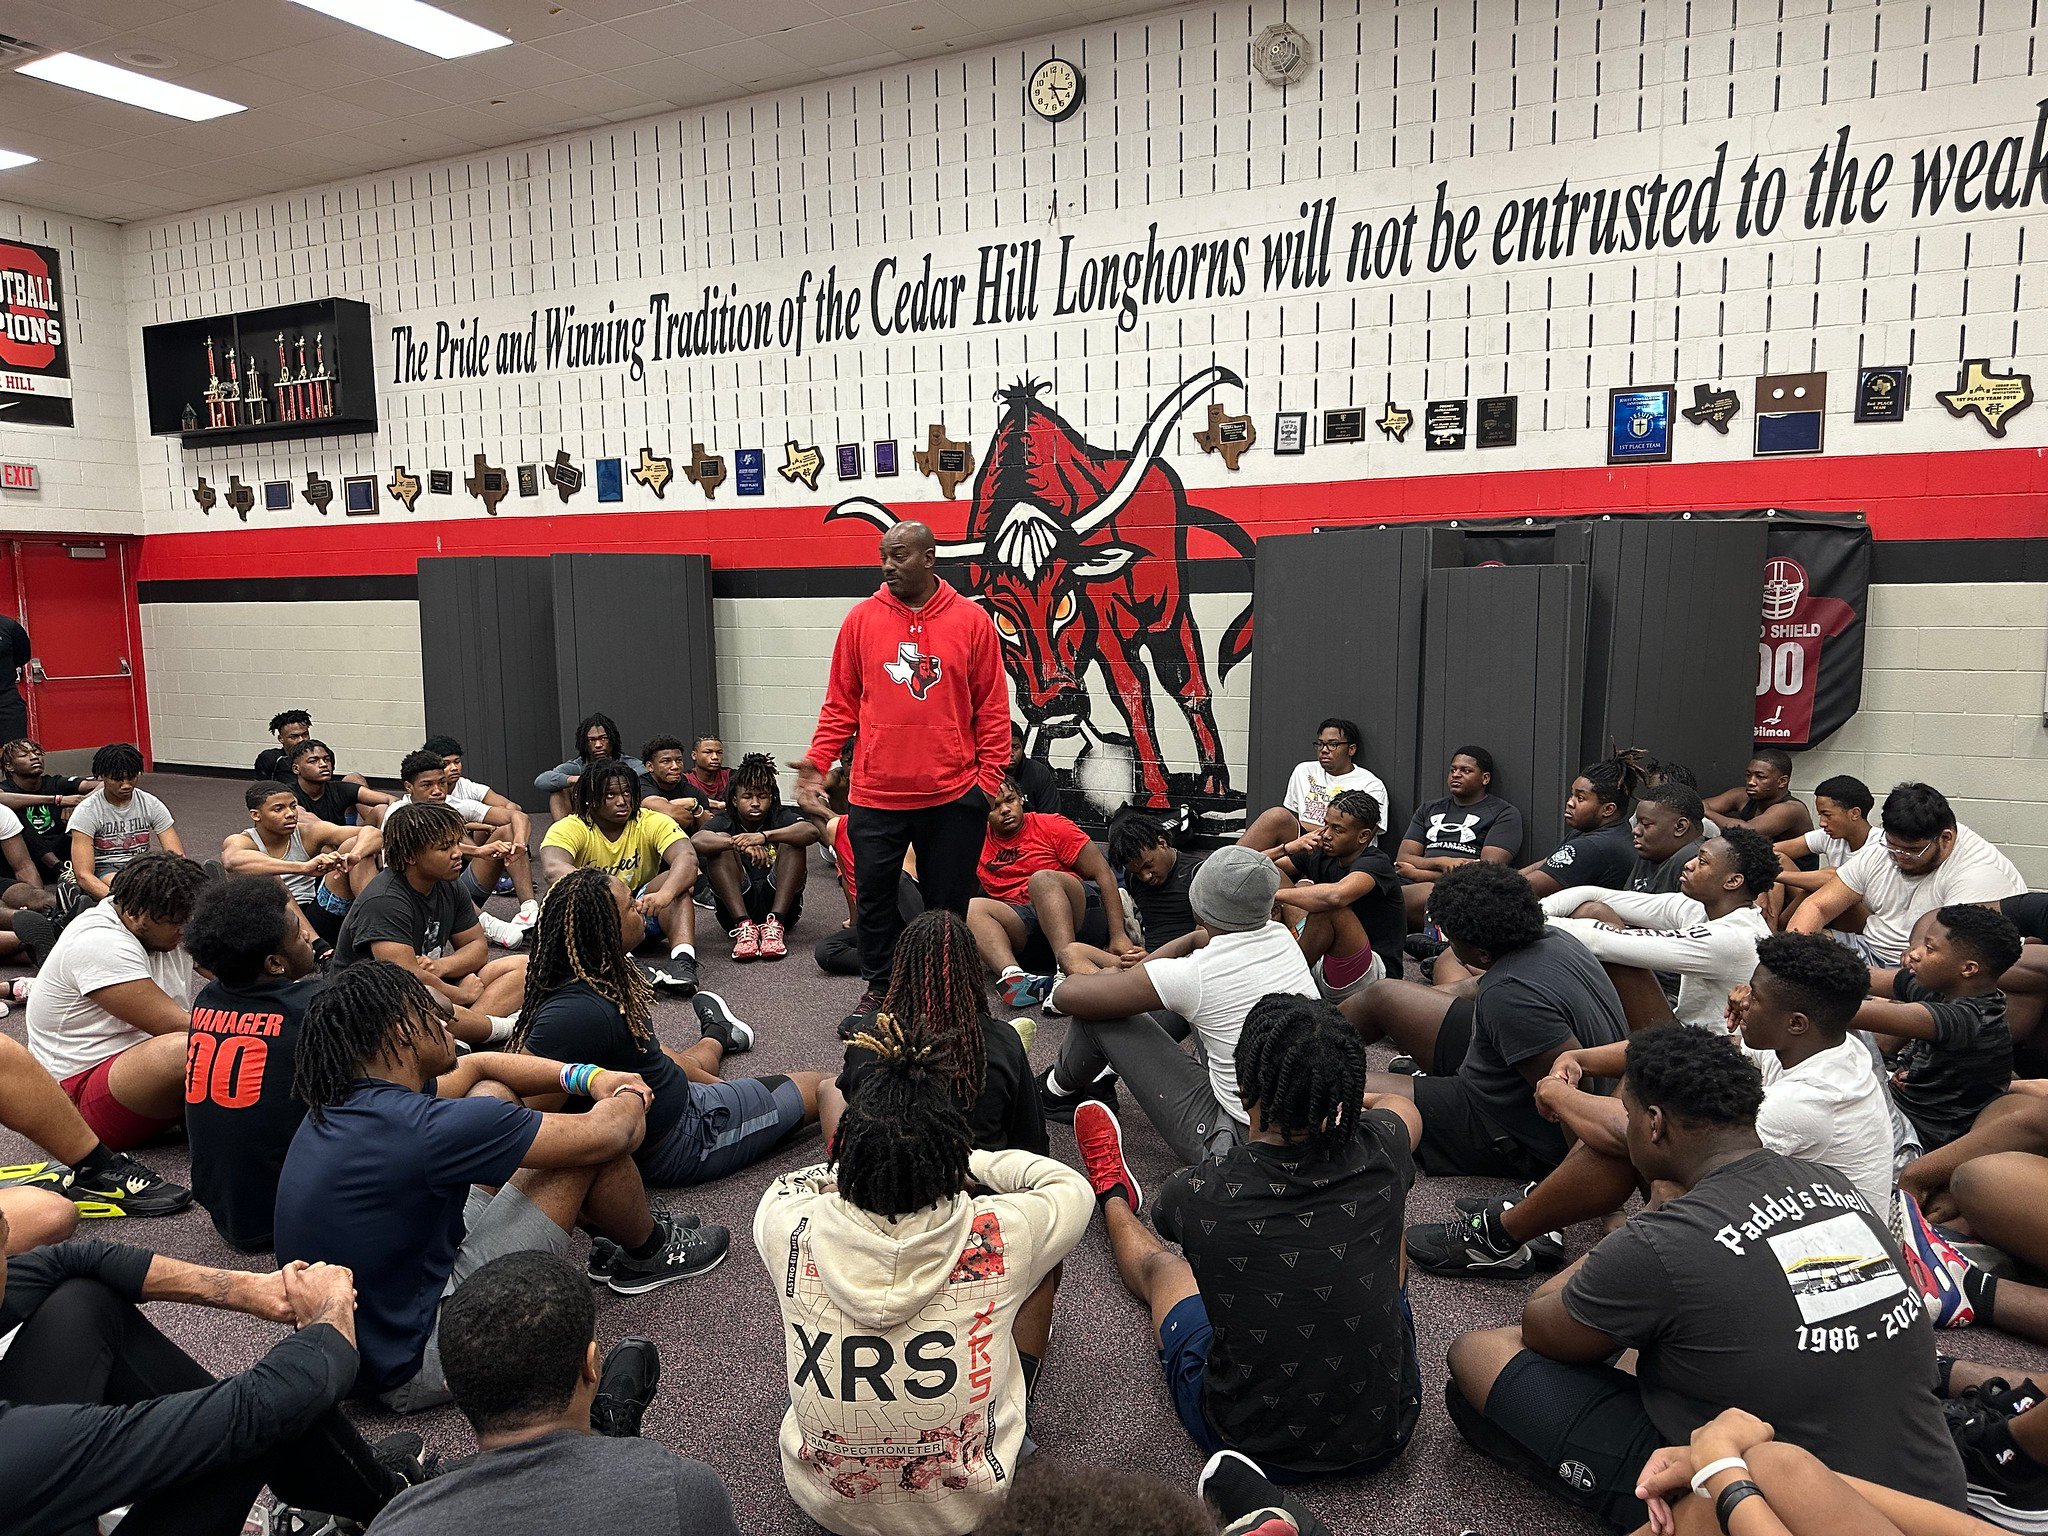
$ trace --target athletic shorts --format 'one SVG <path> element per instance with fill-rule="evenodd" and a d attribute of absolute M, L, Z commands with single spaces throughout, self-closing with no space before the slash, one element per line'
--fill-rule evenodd
<path fill-rule="evenodd" d="M 774 909 L 777 891 L 773 878 L 773 866 L 756 866 L 741 856 L 738 860 L 742 882 L 742 894 L 746 920 L 758 923 L 764 922 Z M 784 918 L 785 927 L 793 929 L 802 915 L 802 895 Z M 714 907 L 719 910 L 721 923 L 725 923 L 734 915 L 724 912 L 713 891 Z"/>
<path fill-rule="evenodd" d="M 61 1086 L 91 1130 L 113 1151 L 127 1151 L 151 1142 L 176 1123 L 176 1119 L 160 1119 L 139 1114 L 118 1101 L 110 1085 L 111 1069 L 122 1053 L 116 1053 L 88 1069 L 61 1081 Z"/>
<path fill-rule="evenodd" d="M 1475 998 L 1467 996 L 1454 998 L 1439 1027 L 1432 1058 L 1426 1069 L 1431 1075 L 1443 1077 L 1455 1076 L 1465 1057 L 1473 1035 L 1476 1006 Z"/>
<path fill-rule="evenodd" d="M 1018 961 L 1027 971 L 1050 972 L 1055 968 L 1056 960 L 1045 937 L 1035 907 L 1027 903 L 1008 903 L 1011 911 L 1017 915 L 1025 930 L 1025 941 L 1017 950 Z M 1091 886 L 1086 889 L 1086 903 L 1082 919 L 1076 930 L 1076 937 L 1079 942 L 1099 947 L 1107 944 L 1108 933 L 1106 915 L 1096 890 Z"/>
<path fill-rule="evenodd" d="M 1555 1492 L 1626 1531 L 1646 1522 L 1648 1513 L 1633 1491 L 1645 1463 L 1666 1442 L 1645 1411 L 1636 1377 L 1608 1366 L 1558 1363 L 1525 1349 L 1510 1360 L 1492 1387 L 1482 1417 L 1527 1452 L 1533 1464 L 1547 1469 Z"/>
<path fill-rule="evenodd" d="M 635 1155 L 646 1184 L 674 1188 L 714 1181 L 758 1161 L 772 1151 L 806 1119 L 802 1093 L 788 1077 L 774 1076 L 689 1085 L 692 1109 L 657 1145 L 641 1147 Z"/>
<path fill-rule="evenodd" d="M 1344 957 L 1326 955 L 1315 963 L 1312 971 L 1325 1000 L 1334 1001 L 1357 994 L 1386 976 L 1384 961 L 1378 953 L 1368 947 L 1354 956 Z"/>
<path fill-rule="evenodd" d="M 475 1271 L 495 1259 L 517 1253 L 544 1252 L 566 1259 L 569 1249 L 568 1233 L 532 1203 L 524 1193 L 509 1182 L 493 1194 L 472 1187 L 464 1209 L 465 1234 L 442 1294 L 444 1299 Z M 425 1346 L 418 1372 L 410 1381 L 379 1395 L 379 1401 L 396 1413 L 407 1414 L 438 1406 L 451 1400 L 438 1348 L 439 1313 Z"/>
<path fill-rule="evenodd" d="M 1415 1102 L 1423 1120 L 1423 1130 L 1415 1161 L 1430 1175 L 1492 1177 L 1525 1182 L 1545 1176 L 1550 1170 L 1513 1139 L 1501 1133 L 1479 1113 L 1468 1083 L 1454 1074 L 1420 1076 L 1413 1081 Z"/>

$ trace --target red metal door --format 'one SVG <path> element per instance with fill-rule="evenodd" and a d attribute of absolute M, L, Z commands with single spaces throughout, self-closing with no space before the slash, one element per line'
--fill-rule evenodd
<path fill-rule="evenodd" d="M 141 686 L 141 653 L 126 542 L 113 539 L 13 539 L 8 583 L 18 606 L 12 608 L 29 632 L 33 659 L 20 682 L 30 710 L 31 731 L 49 752 L 94 747 L 121 741 L 135 742 L 148 754 Z"/>

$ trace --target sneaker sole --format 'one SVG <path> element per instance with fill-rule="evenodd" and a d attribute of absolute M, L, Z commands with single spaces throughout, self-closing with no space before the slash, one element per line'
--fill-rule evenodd
<path fill-rule="evenodd" d="M 0 1187 L 40 1187 L 59 1188 L 68 1169 L 64 1164 L 44 1161 L 40 1162 L 0 1166 Z"/>
<path fill-rule="evenodd" d="M 1141 1184 L 1129 1164 L 1125 1154 L 1120 1121 L 1113 1112 L 1105 1109 L 1109 1119 L 1109 1125 L 1115 1136 L 1117 1159 L 1122 1168 L 1125 1183 L 1130 1193 L 1130 1207 L 1134 1215 L 1142 1210 L 1144 1198 Z M 1100 1101 L 1091 1100 L 1083 1102 L 1100 1103 Z"/>
<path fill-rule="evenodd" d="M 1970 1508 L 1993 1521 L 2004 1530 L 2038 1536 L 2048 1532 L 2048 1511 L 2015 1507 L 2002 1501 L 2000 1490 L 1984 1489 L 1973 1483 L 1968 1485 L 1967 1496 Z"/>
<path fill-rule="evenodd" d="M 682 1280 L 699 1278 L 717 1269 L 730 1254 L 729 1246 L 711 1263 L 700 1269 L 622 1285 L 615 1275 L 606 1282 L 610 1289 L 620 1295 L 637 1295 L 646 1294 Z"/>
<path fill-rule="evenodd" d="M 1412 1263 L 1430 1273 L 1451 1277 L 1479 1275 L 1488 1276 L 1500 1275 L 1517 1276 L 1525 1274 L 1539 1267 L 1526 1244 L 1510 1255 L 1474 1260 L 1468 1250 L 1461 1250 L 1458 1258 L 1450 1261 L 1424 1254 L 1404 1241 L 1404 1250 Z"/>

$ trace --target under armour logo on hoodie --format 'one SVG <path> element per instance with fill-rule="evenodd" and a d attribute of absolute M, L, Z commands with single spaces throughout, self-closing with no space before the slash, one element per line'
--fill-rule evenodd
<path fill-rule="evenodd" d="M 885 664 L 884 671 L 892 681 L 907 686 L 914 699 L 923 700 L 942 676 L 942 664 L 937 657 L 923 654 L 919 651 L 915 642 L 906 640 L 898 646 L 898 660 Z"/>

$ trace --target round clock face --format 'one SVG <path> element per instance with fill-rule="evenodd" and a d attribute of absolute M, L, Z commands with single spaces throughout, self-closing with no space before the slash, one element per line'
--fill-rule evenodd
<path fill-rule="evenodd" d="M 1078 70 L 1068 61 L 1055 57 L 1039 65 L 1030 78 L 1027 90 L 1027 100 L 1034 111 L 1049 122 L 1060 122 L 1071 116 L 1079 107 L 1082 97 L 1082 79 Z"/>

